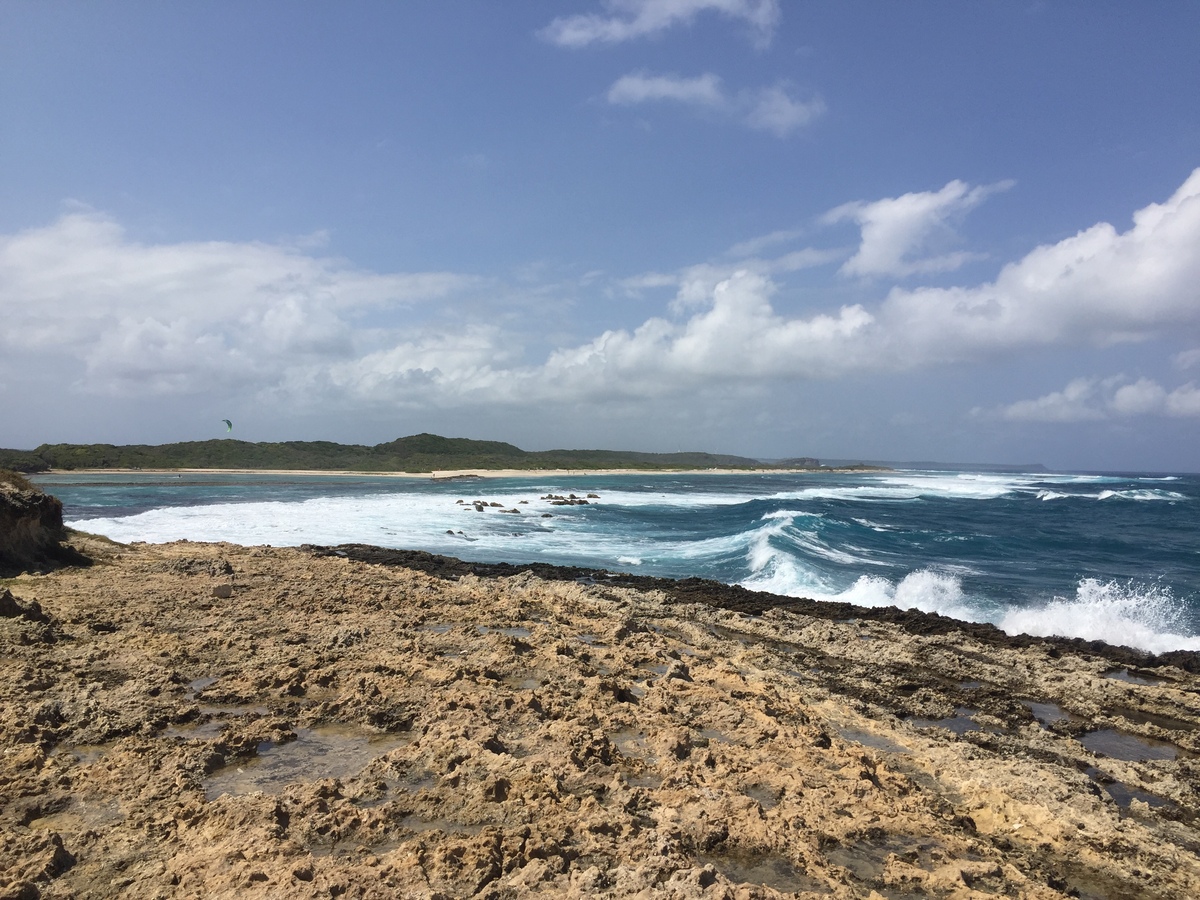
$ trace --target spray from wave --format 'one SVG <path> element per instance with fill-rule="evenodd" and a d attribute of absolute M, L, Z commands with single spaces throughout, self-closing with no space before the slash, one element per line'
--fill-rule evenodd
<path fill-rule="evenodd" d="M 997 625 L 1010 634 L 1026 633 L 1038 636 L 1056 635 L 1103 641 L 1116 645 L 1124 645 L 1155 653 L 1178 649 L 1200 650 L 1200 637 L 1188 636 L 1186 605 L 1177 599 L 1170 590 L 1159 586 L 1085 578 L 1081 580 L 1073 598 L 1056 598 L 1041 606 L 1009 611 Z"/>
<path fill-rule="evenodd" d="M 962 589 L 961 580 L 956 576 L 927 569 L 910 572 L 896 583 L 878 576 L 860 576 L 851 587 L 839 593 L 813 599 L 834 600 L 866 607 L 895 606 L 902 609 L 916 609 L 924 612 L 937 613 L 966 621 L 978 621 L 983 618 L 978 607 L 974 606 Z"/>

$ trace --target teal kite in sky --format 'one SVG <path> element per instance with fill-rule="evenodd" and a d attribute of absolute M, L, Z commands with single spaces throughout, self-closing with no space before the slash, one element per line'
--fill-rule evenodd
<path fill-rule="evenodd" d="M 226 424 L 227 428 L 227 432 L 232 432 L 232 422 L 228 419 L 221 420 Z"/>

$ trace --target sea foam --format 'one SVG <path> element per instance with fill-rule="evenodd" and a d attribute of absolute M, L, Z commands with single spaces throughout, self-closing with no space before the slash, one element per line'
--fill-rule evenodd
<path fill-rule="evenodd" d="M 517 479 L 451 487 L 397 483 L 352 496 L 329 494 L 287 501 L 267 500 L 247 487 L 244 502 L 203 502 L 203 485 L 177 502 L 137 514 L 84 519 L 72 516 L 69 525 L 127 542 L 183 539 L 277 545 L 364 543 L 425 550 L 482 561 L 545 562 L 637 571 L 670 577 L 699 576 L 787 596 L 924 610 L 968 621 L 990 621 L 1009 632 L 1106 640 L 1150 650 L 1200 649 L 1200 598 L 1195 594 L 1194 521 L 1185 512 L 1197 495 L 1190 479 L 1164 486 L 1144 477 L 900 472 L 863 475 L 758 479 L 571 482 L 566 484 Z M 586 506 L 552 507 L 542 498 L 546 492 L 593 491 L 601 495 Z M 1102 529 L 1117 527 L 1125 543 L 1109 541 L 1100 555 L 1073 538 Z M 1142 583 L 1105 581 L 1105 572 L 1145 572 Z M 474 510 L 475 495 L 522 514 Z M 1176 594 L 1150 579 L 1168 571 Z M 1049 536 L 1031 543 L 1029 534 Z M 1081 572 L 1097 576 L 1077 581 Z"/>
<path fill-rule="evenodd" d="M 1188 499 L 1185 495 L 1172 491 L 1157 489 L 1138 489 L 1134 490 L 1103 490 L 1097 496 L 1098 500 L 1107 500 L 1114 499 L 1140 501 L 1180 501 Z"/>
<path fill-rule="evenodd" d="M 1086 578 L 1080 581 L 1074 598 L 1057 598 L 1040 606 L 1010 610 L 996 624 L 1010 634 L 1025 633 L 1038 636 L 1053 635 L 1103 641 L 1156 653 L 1179 649 L 1200 651 L 1200 637 L 1187 635 L 1186 608 L 1168 589 L 1153 585 Z"/>

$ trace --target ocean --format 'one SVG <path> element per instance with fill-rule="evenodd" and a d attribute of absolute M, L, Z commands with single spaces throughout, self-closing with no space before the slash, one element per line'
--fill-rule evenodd
<path fill-rule="evenodd" d="M 124 542 L 186 539 L 281 546 L 352 543 L 428 551 L 480 562 L 552 563 L 668 577 L 695 576 L 791 596 L 930 611 L 969 621 L 988 621 L 1010 632 L 1098 639 L 1155 652 L 1200 647 L 1200 475 L 995 473 L 899 470 L 864 473 L 653 474 L 501 478 L 461 481 L 359 476 L 108 473 L 42 475 L 34 480 L 63 501 L 68 525 Z M 556 506 L 546 495 L 573 495 L 590 502 Z"/>

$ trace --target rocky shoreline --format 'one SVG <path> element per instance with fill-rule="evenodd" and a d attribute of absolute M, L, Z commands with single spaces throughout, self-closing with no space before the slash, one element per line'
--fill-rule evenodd
<path fill-rule="evenodd" d="M 1098 644 L 1010 637 L 992 628 L 916 613 L 814 604 L 695 580 L 673 581 L 549 567 L 481 565 L 420 553 L 361 547 L 283 549 L 183 542 L 125 547 L 75 533 L 70 543 L 96 564 L 0 581 L 0 898 L 135 897 L 460 897 L 831 898 L 986 897 L 1179 898 L 1200 895 L 1200 677 L 1196 654 L 1148 655 Z"/>

